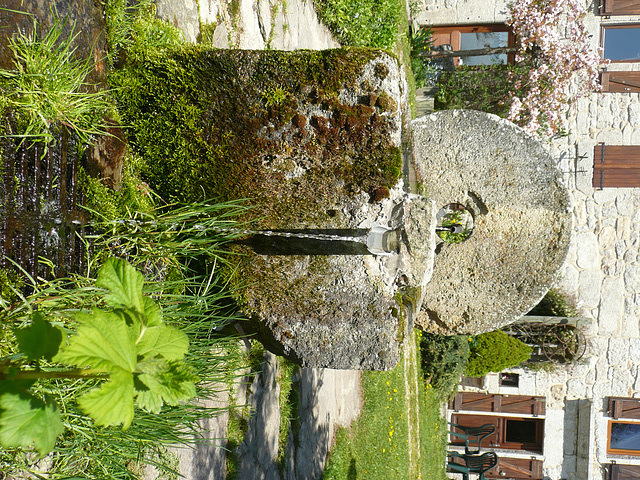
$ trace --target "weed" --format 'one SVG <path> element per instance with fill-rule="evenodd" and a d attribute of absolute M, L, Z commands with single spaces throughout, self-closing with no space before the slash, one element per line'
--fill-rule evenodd
<path fill-rule="evenodd" d="M 63 38 L 63 30 L 67 21 L 56 19 L 47 33 L 41 32 L 35 18 L 33 28 L 29 33 L 21 32 L 9 40 L 9 47 L 13 54 L 13 69 L 0 69 L 1 116 L 12 111 L 17 117 L 17 131 L 10 131 L 4 135 L 22 139 L 21 144 L 27 139 L 30 143 L 43 142 L 45 155 L 48 145 L 55 141 L 56 135 L 63 129 L 71 129 L 77 133 L 82 144 L 86 144 L 92 136 L 105 134 L 104 116 L 110 106 L 107 94 L 95 85 L 87 83 L 86 78 L 94 67 L 93 59 L 75 59 L 75 49 L 72 45 L 76 36 L 74 24 L 71 35 Z"/>

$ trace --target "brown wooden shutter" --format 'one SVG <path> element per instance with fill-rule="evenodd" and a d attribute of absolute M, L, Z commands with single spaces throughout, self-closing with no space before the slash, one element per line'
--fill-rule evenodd
<path fill-rule="evenodd" d="M 616 93 L 636 93 L 640 92 L 640 72 L 635 71 L 631 72 L 611 71 L 601 72 L 601 84 L 603 88 L 603 92 Z"/>
<path fill-rule="evenodd" d="M 601 9 L 601 15 L 627 15 L 640 14 L 640 0 L 602 0 Z"/>
<path fill-rule="evenodd" d="M 607 478 L 609 480 L 640 480 L 640 465 L 624 465 L 615 463 L 607 465 L 608 472 L 609 474 Z"/>
<path fill-rule="evenodd" d="M 513 395 L 488 394 L 472 392 L 461 392 L 454 398 L 452 408 L 457 411 L 461 410 L 510 413 L 538 415 L 544 415 L 545 411 L 545 401 L 544 397 Z"/>
<path fill-rule="evenodd" d="M 615 419 L 640 419 L 640 399 L 636 399 L 615 397 L 609 397 L 609 416 Z"/>
<path fill-rule="evenodd" d="M 594 153 L 594 166 L 593 187 L 597 188 L 614 187 L 640 187 L 640 146 L 616 146 L 601 144 L 595 146 Z"/>
<path fill-rule="evenodd" d="M 499 456 L 498 464 L 496 468 L 489 470 L 486 474 L 486 478 L 508 478 L 520 480 L 530 479 L 533 480 L 540 480 L 544 478 L 542 472 L 543 460 L 520 458 L 511 458 Z"/>

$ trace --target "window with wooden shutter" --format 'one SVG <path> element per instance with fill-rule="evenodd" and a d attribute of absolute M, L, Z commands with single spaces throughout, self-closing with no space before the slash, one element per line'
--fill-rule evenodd
<path fill-rule="evenodd" d="M 505 47 L 514 45 L 515 39 L 510 27 L 505 24 L 491 24 L 487 25 L 457 25 L 432 27 L 433 46 L 450 45 L 453 51 L 481 49 L 487 47 Z M 461 61 L 459 57 L 454 57 L 454 65 L 487 65 L 512 63 L 516 60 L 514 54 L 498 54 L 492 55 L 466 56 Z"/>
<path fill-rule="evenodd" d="M 610 397 L 609 400 L 608 412 L 611 419 L 608 426 L 608 438 L 607 453 L 617 455 L 640 455 L 640 399 L 616 397 Z M 621 479 L 626 477 L 617 477 Z"/>
<path fill-rule="evenodd" d="M 600 11 L 601 15 L 627 15 L 640 14 L 640 0 L 602 0 Z"/>
<path fill-rule="evenodd" d="M 545 415 L 545 398 L 537 396 L 490 394 L 471 392 L 461 392 L 456 395 L 452 402 L 451 408 L 457 411 L 475 411 L 490 412 L 511 413 L 529 415 Z"/>
<path fill-rule="evenodd" d="M 640 72 L 620 71 L 609 71 L 601 73 L 601 84 L 603 88 L 603 92 L 616 93 L 640 93 Z"/>
<path fill-rule="evenodd" d="M 609 145 L 601 144 L 595 146 L 594 153 L 594 164 L 593 187 L 597 188 L 614 187 L 627 188 L 636 187 L 640 187 L 640 146 L 616 145 Z"/>
<path fill-rule="evenodd" d="M 640 419 L 640 399 L 616 397 L 610 397 L 608 411 L 610 417 L 614 419 L 626 418 L 627 419 Z"/>
<path fill-rule="evenodd" d="M 489 470 L 486 474 L 486 478 L 507 478 L 521 480 L 543 480 L 543 460 L 527 458 L 511 458 L 500 455 L 498 460 L 498 464 L 496 468 Z"/>

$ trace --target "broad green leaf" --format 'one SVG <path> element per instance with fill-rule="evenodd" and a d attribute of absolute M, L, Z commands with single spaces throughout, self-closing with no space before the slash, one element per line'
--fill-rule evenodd
<path fill-rule="evenodd" d="M 196 395 L 195 383 L 199 379 L 186 364 L 181 363 L 169 362 L 155 359 L 139 363 L 139 370 L 144 372 L 138 378 L 147 386 L 148 390 L 138 390 L 136 400 L 139 406 L 153 413 L 158 413 L 164 403 L 171 405 L 176 405 L 181 401 L 188 400 Z"/>
<path fill-rule="evenodd" d="M 78 401 L 80 408 L 94 420 L 97 425 L 106 426 L 123 424 L 123 430 L 129 427 L 133 419 L 134 413 L 133 404 L 134 390 L 133 375 L 130 371 L 121 370 L 112 372 L 110 380 L 102 384 L 101 386 L 90 391 L 81 397 Z"/>
<path fill-rule="evenodd" d="M 103 265 L 98 272 L 96 286 L 107 289 L 109 293 L 105 294 L 105 300 L 111 307 L 120 307 L 129 308 L 138 312 L 144 312 L 142 291 L 144 280 L 142 274 L 126 261 L 122 259 L 110 258 Z"/>
<path fill-rule="evenodd" d="M 162 313 L 160 307 L 154 302 L 152 298 L 148 297 L 143 297 L 143 301 L 142 304 L 143 308 L 142 312 L 145 316 L 146 320 L 145 324 L 149 326 L 155 326 L 163 324 L 162 319 Z"/>
<path fill-rule="evenodd" d="M 168 360 L 182 360 L 188 350 L 189 342 L 187 335 L 179 329 L 164 325 L 147 328 L 137 345 L 137 355 L 148 358 L 159 355 Z"/>
<path fill-rule="evenodd" d="M 73 364 L 79 367 L 90 367 L 98 370 L 110 372 L 121 370 L 133 372 L 137 362 L 135 344 L 122 312 L 106 312 L 94 309 L 92 314 L 79 314 L 75 317 L 81 322 L 76 335 L 71 337 L 68 345 L 62 348 L 54 360 L 59 362 Z"/>
<path fill-rule="evenodd" d="M 45 402 L 31 395 L 26 391 L 17 389 L 14 382 L 6 380 L 0 383 L 0 443 L 5 447 L 28 447 L 33 444 L 40 455 L 43 456 L 53 450 L 57 436 L 62 433 L 63 427 L 57 405 L 53 402 Z"/>
<path fill-rule="evenodd" d="M 57 354 L 62 340 L 62 332 L 48 321 L 38 312 L 32 313 L 32 323 L 28 327 L 15 330 L 15 334 L 20 351 L 26 355 L 29 360 L 36 360 L 42 358 L 50 360 Z"/>

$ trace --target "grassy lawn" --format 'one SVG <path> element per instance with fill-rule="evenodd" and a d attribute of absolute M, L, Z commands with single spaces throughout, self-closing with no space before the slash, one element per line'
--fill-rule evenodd
<path fill-rule="evenodd" d="M 381 479 L 386 480 L 393 478 L 417 478 L 435 480 L 445 479 L 444 464 L 446 446 L 445 421 L 441 415 L 441 401 L 434 389 L 423 384 L 419 363 L 414 359 L 408 363 L 410 367 L 407 373 L 403 359 L 395 370 L 386 372 L 364 372 L 362 378 L 364 404 L 361 416 L 350 428 L 343 428 L 338 433 L 336 443 L 329 457 L 325 471 L 325 480 Z M 418 401 L 410 404 L 417 406 L 417 416 L 409 414 L 413 410 L 408 408 L 404 373 L 408 374 L 409 385 L 420 385 L 417 392 L 410 391 L 410 397 L 415 394 Z M 418 458 L 410 459 L 410 451 L 419 452 Z M 420 435 L 413 434 L 410 441 L 409 427 Z M 415 342 L 415 333 L 410 340 Z"/>

